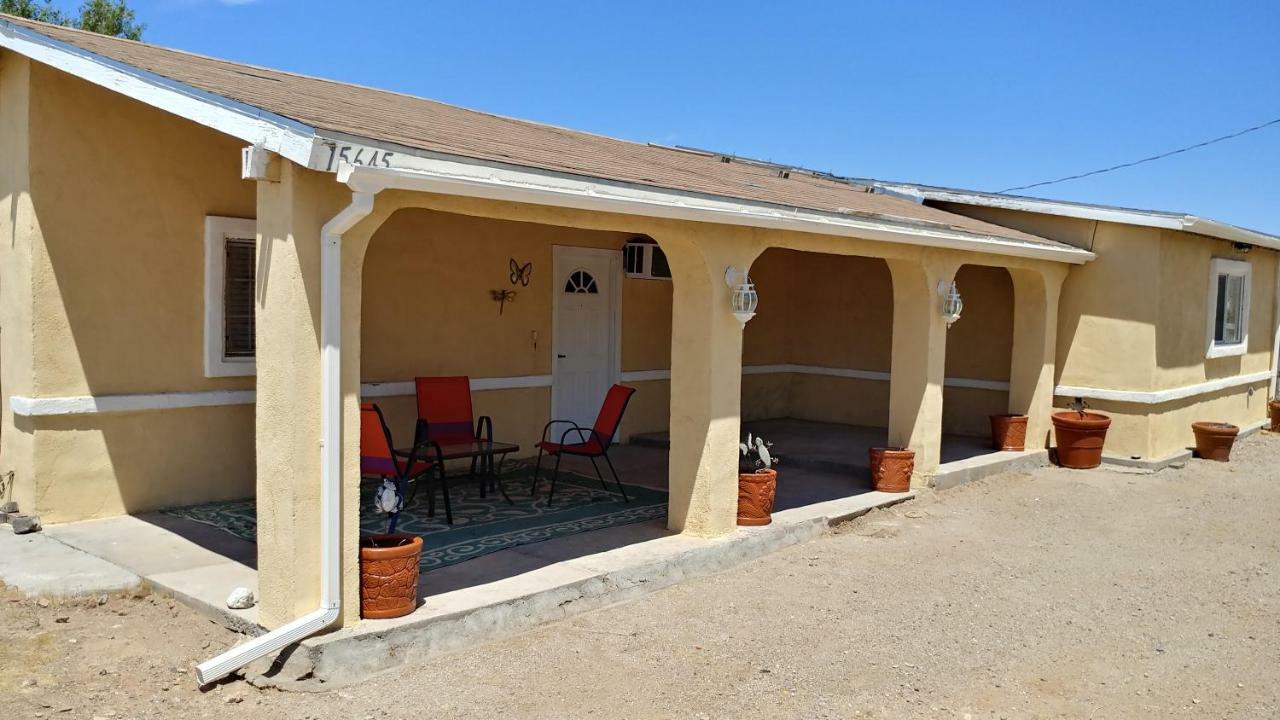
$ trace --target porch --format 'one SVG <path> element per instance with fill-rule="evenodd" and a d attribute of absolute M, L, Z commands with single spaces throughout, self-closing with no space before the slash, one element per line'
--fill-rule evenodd
<path fill-rule="evenodd" d="M 810 537 L 828 525 L 915 495 L 873 492 L 866 469 L 866 449 L 879 444 L 885 429 L 783 419 L 747 422 L 744 430 L 764 435 L 796 451 L 781 467 L 774 526 L 740 530 L 742 543 L 722 545 L 685 540 L 668 528 L 665 518 L 607 527 L 514 546 L 421 572 L 418 611 L 400 620 L 366 622 L 342 640 L 360 647 L 390 627 L 434 628 L 432 643 L 415 649 L 425 656 L 445 648 L 520 628 L 532 620 L 505 618 L 479 630 L 462 621 L 515 607 L 542 604 L 572 588 L 581 609 L 634 596 L 638 584 L 653 590 L 680 578 L 716 571 Z M 246 587 L 258 592 L 257 549 L 253 535 L 243 529 L 244 502 L 215 503 L 231 510 L 227 513 L 191 512 L 189 508 L 50 526 L 47 533 L 64 543 L 107 560 L 134 573 L 162 591 L 169 592 L 223 624 L 253 634 L 260 629 L 259 609 L 229 610 L 224 603 L 229 588 Z M 1045 452 L 994 453 L 975 437 L 944 435 L 940 479 L 962 471 L 967 481 L 1012 468 L 1028 468 L 1046 463 Z M 635 435 L 632 443 L 614 448 L 613 460 L 622 478 L 653 490 L 666 491 L 669 462 L 666 433 Z M 582 458 L 566 458 L 563 470 L 594 482 L 592 465 Z M 592 583 L 621 576 L 631 578 L 624 587 L 586 587 Z M 525 489 L 513 484 L 509 487 L 518 505 L 529 501 Z M 383 521 L 370 507 L 361 507 L 365 522 Z M 541 609 L 534 616 L 550 620 L 561 610 Z M 468 485 L 458 499 L 478 496 L 477 487 Z M 432 551 L 439 543 L 426 534 L 424 544 Z M 330 666 L 327 671 L 340 678 L 345 670 Z"/>

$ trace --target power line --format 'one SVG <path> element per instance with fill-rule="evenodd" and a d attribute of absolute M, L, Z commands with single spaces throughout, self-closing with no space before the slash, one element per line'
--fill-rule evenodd
<path fill-rule="evenodd" d="M 1193 150 L 1231 139 L 1275 125 L 1280 124 L 1280 117 L 1270 121 L 1219 137 L 1149 157 L 1088 172 L 1021 186 L 1007 188 L 996 192 L 1000 194 L 1050 185 L 1106 173 L 1150 162 Z"/>

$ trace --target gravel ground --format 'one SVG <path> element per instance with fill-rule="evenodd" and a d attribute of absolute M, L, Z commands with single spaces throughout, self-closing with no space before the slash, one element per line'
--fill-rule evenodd
<path fill-rule="evenodd" d="M 719 575 L 687 582 L 640 599 L 376 677 L 357 686 L 324 693 L 286 693 L 229 681 L 203 693 L 195 689 L 190 665 L 235 642 L 236 637 L 168 599 L 114 597 L 46 607 L 7 590 L 0 601 L 0 706 L 7 717 L 466 718 L 523 717 L 844 718 L 1280 718 L 1280 498 L 1280 437 L 1265 435 L 1243 441 L 1230 465 L 1193 460 L 1186 468 L 1150 475 L 1052 469 L 1003 475 L 870 514 L 826 536 Z"/>

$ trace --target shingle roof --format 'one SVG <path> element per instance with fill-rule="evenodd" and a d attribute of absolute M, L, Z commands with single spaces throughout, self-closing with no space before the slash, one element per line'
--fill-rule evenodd
<path fill-rule="evenodd" d="M 931 225 L 1049 248 L 1071 248 L 1065 244 L 872 191 L 870 187 L 804 171 L 793 171 L 784 179 L 777 166 L 737 160 L 725 162 L 718 156 L 632 142 L 467 109 L 403 94 L 238 63 L 82 31 L 2 16 L 3 20 L 80 49 L 310 126 L 321 134 L 330 131 L 431 152 L 654 187 L 813 210 L 888 218 L 908 223 Z"/>

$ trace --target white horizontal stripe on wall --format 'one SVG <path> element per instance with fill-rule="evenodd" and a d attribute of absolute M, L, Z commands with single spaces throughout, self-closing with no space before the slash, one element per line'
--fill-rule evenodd
<path fill-rule="evenodd" d="M 1245 386 L 1270 381 L 1271 375 L 1270 371 L 1262 371 L 1248 374 L 1216 379 L 1186 386 L 1156 391 L 1126 391 L 1074 386 L 1056 386 L 1055 395 L 1063 397 L 1078 397 L 1092 399 L 1153 405 L 1197 396 L 1235 387 Z"/>
<path fill-rule="evenodd" d="M 472 391 L 484 391 L 547 387 L 552 387 L 552 375 L 537 375 L 535 376 L 518 376 L 487 378 L 471 378 L 470 383 Z M 416 395 L 416 390 L 414 381 L 394 381 L 396 382 L 363 383 L 361 387 L 361 398 L 390 397 Z"/>
<path fill-rule="evenodd" d="M 13 395 L 10 399 L 11 408 L 15 415 L 27 417 L 87 415 L 106 413 L 242 405 L 255 403 L 255 390 L 214 391 L 33 398 Z M 1126 391 L 1060 385 L 1054 389 L 1057 396 L 1147 404 L 1158 404 L 1232 388 L 1270 381 L 1270 371 L 1261 371 L 1160 391 Z M 795 373 L 880 381 L 889 381 L 889 373 L 873 371 L 789 364 L 744 366 L 743 375 Z M 471 384 L 473 391 L 483 391 L 551 387 L 552 375 L 472 378 Z M 415 395 L 413 381 L 362 383 L 361 393 L 364 398 L 407 396 Z M 944 386 L 1001 391 L 1010 389 L 1007 382 L 965 378 L 945 378 Z M 670 379 L 670 370 L 648 370 L 621 373 L 622 382 L 638 382 Z"/>
<path fill-rule="evenodd" d="M 91 396 L 73 396 L 38 398 L 11 396 L 11 408 L 16 416 L 39 416 L 88 415 L 104 413 L 255 404 L 255 390 L 239 390 Z M 553 384 L 551 375 L 471 379 L 471 386 L 474 391 L 481 391 L 549 387 Z M 361 384 L 361 395 L 367 398 L 415 395 L 415 387 L 412 381 Z"/>
<path fill-rule="evenodd" d="M 132 394 L 93 396 L 72 396 L 37 398 L 14 396 L 10 398 L 11 409 L 16 416 L 53 416 L 98 414 L 103 413 L 253 404 L 255 400 L 255 390 L 233 391 L 179 392 L 171 393 Z"/>
<path fill-rule="evenodd" d="M 777 364 L 773 365 L 755 365 L 743 366 L 742 375 L 779 374 L 787 373 L 817 375 L 876 381 L 890 381 L 890 373 L 886 372 L 792 364 Z M 1005 391 L 1009 389 L 1009 382 L 967 378 L 945 378 L 944 385 L 948 387 L 955 387 Z M 645 371 L 622 372 L 621 378 L 623 382 L 635 382 L 670 379 L 670 370 L 647 370 Z"/>

